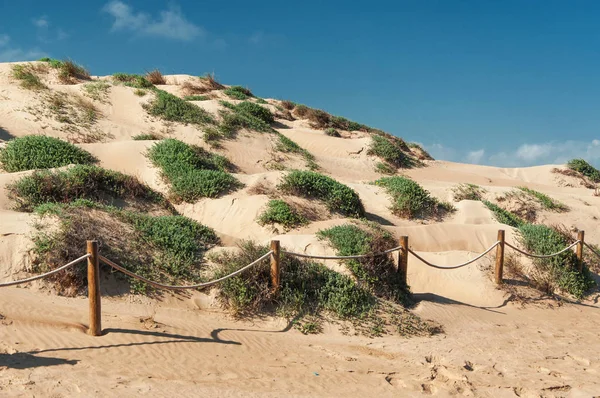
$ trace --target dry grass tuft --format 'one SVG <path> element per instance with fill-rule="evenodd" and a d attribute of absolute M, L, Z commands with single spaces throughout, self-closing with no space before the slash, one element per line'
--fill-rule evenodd
<path fill-rule="evenodd" d="M 214 73 L 208 73 L 202 78 L 204 82 L 207 86 L 208 86 L 210 90 L 220 90 L 225 88 L 225 86 L 219 83 L 215 78 L 215 77 Z"/>
<path fill-rule="evenodd" d="M 157 69 L 151 71 L 146 73 L 146 79 L 151 83 L 155 85 L 163 85 L 167 84 L 165 79 L 162 73 Z"/>
<path fill-rule="evenodd" d="M 211 91 L 211 89 L 205 86 L 197 85 L 192 82 L 193 81 L 187 80 L 181 85 L 184 96 L 190 96 L 207 93 L 207 92 Z"/>

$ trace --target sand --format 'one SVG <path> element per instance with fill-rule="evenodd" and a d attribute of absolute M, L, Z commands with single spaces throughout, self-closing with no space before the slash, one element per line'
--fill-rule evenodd
<path fill-rule="evenodd" d="M 478 396 L 491 397 L 600 396 L 600 344 L 596 344 L 600 318 L 597 293 L 579 304 L 542 300 L 521 304 L 491 282 L 493 254 L 470 266 L 449 272 L 429 268 L 413 257 L 409 260 L 408 281 L 419 302 L 413 312 L 443 325 L 445 333 L 431 337 L 405 338 L 393 336 L 374 338 L 344 335 L 335 324 L 326 324 L 323 334 L 305 336 L 282 319 L 234 320 L 220 309 L 212 294 L 166 295 L 159 300 L 129 295 L 103 298 L 103 337 L 87 336 L 87 299 L 54 296 L 44 283 L 0 290 L 0 396 L 104 397 L 113 396 L 284 396 Z M 367 155 L 369 139 L 358 133 L 347 139 L 328 137 L 302 120 L 281 122 L 279 132 L 313 153 L 323 172 L 353 187 L 359 194 L 370 217 L 396 236 L 408 235 L 411 248 L 428 260 L 443 265 L 452 265 L 475 257 L 495 242 L 498 229 L 505 229 L 507 242 L 516 243 L 517 236 L 510 227 L 498 224 L 480 201 L 455 202 L 457 212 L 442 220 L 407 220 L 391 215 L 389 197 L 381 188 L 367 184 L 381 176 L 373 171 L 376 159 Z M 286 249 L 311 254 L 335 254 L 330 247 L 315 237 L 317 230 L 349 222 L 335 215 L 291 231 L 258 225 L 256 219 L 270 198 L 251 190 L 258 183 L 274 188 L 285 172 L 271 169 L 275 158 L 292 168 L 304 164 L 298 156 L 275 154 L 273 135 L 245 132 L 219 150 L 237 166 L 236 176 L 246 187 L 223 197 L 175 206 L 183 214 L 215 229 L 226 246 L 234 246 L 241 238 L 265 242 L 277 238 Z M 557 165 L 508 169 L 431 160 L 425 167 L 404 171 L 441 200 L 452 200 L 452 188 L 459 183 L 477 183 L 487 190 L 486 197 L 492 199 L 522 185 L 546 193 L 570 207 L 567 213 L 540 212 L 538 221 L 585 230 L 588 243 L 600 243 L 598 224 L 600 199 L 574 179 L 551 172 Z M 108 103 L 96 104 L 103 112 L 97 126 L 109 134 L 104 142 L 79 144 L 98 158 L 101 166 L 133 175 L 155 189 L 168 193 L 159 173 L 143 155 L 153 142 L 131 140 L 134 135 L 153 131 L 205 147 L 201 133 L 193 127 L 167 123 L 148 117 L 141 105 L 149 98 L 135 96 L 128 87 L 111 86 Z M 59 123 L 51 118 L 35 117 L 23 109 L 36 101 L 34 93 L 21 89 L 10 76 L 10 64 L 0 64 L 0 140 L 37 133 L 67 138 Z M 0 190 L 0 280 L 5 281 L 27 276 L 35 216 L 15 211 L 5 189 Z M 166 91 L 181 94 L 179 84 L 192 76 L 167 76 Z M 52 90 L 80 93 L 82 85 L 62 86 L 47 77 Z M 0 174 L 0 188 L 30 172 Z M 217 116 L 218 100 L 195 102 Z M 342 272 L 348 272 L 338 263 L 327 260 L 326 265 Z M 104 277 L 105 290 L 110 288 L 112 279 Z"/>

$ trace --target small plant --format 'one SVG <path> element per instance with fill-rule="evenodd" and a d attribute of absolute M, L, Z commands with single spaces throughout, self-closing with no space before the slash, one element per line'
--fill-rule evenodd
<path fill-rule="evenodd" d="M 454 201 L 459 202 L 463 200 L 468 200 L 481 201 L 484 195 L 487 191 L 479 186 L 474 184 L 466 183 L 462 183 L 457 186 L 453 188 Z"/>
<path fill-rule="evenodd" d="M 300 154 L 307 162 L 307 167 L 312 170 L 316 170 L 319 166 L 315 162 L 315 157 L 310 152 L 303 148 L 293 141 L 280 133 L 278 133 L 279 141 L 276 146 L 276 149 L 281 152 L 292 153 Z"/>
<path fill-rule="evenodd" d="M 221 110 L 220 112 L 222 119 L 219 129 L 224 136 L 228 138 L 233 138 L 241 128 L 245 128 L 256 131 L 263 132 L 273 132 L 275 131 L 263 118 L 269 120 L 269 115 L 265 113 L 262 114 L 263 119 L 247 111 L 246 107 L 239 108 L 235 105 L 225 101 L 221 101 L 221 103 L 227 110 Z M 261 108 L 270 113 L 267 109 L 263 108 L 256 104 L 252 104 Z"/>
<path fill-rule="evenodd" d="M 113 79 L 118 82 L 121 82 L 127 86 L 139 89 L 153 89 L 154 85 L 143 76 L 135 74 L 115 73 L 113 75 Z"/>
<path fill-rule="evenodd" d="M 327 205 L 330 211 L 336 212 L 346 216 L 359 218 L 365 216 L 365 211 L 362 203 L 358 195 L 355 191 L 331 178 L 315 172 L 309 171 L 292 171 L 285 176 L 279 188 L 285 192 L 299 196 L 321 200 Z"/>
<path fill-rule="evenodd" d="M 145 108 L 151 115 L 156 116 L 168 121 L 174 121 L 189 124 L 203 125 L 215 123 L 214 119 L 208 112 L 201 108 L 182 99 L 162 90 L 156 90 L 156 98 Z"/>
<path fill-rule="evenodd" d="M 134 141 L 135 140 L 137 141 L 154 140 L 160 140 L 164 138 L 158 134 L 154 133 L 142 133 L 144 134 L 139 134 L 132 137 Z"/>
<path fill-rule="evenodd" d="M 328 136 L 340 138 L 341 136 L 339 132 L 334 128 L 329 128 L 325 129 L 324 133 Z"/>
<path fill-rule="evenodd" d="M 420 145 L 416 143 L 407 143 L 408 147 L 412 149 L 416 150 L 418 159 L 421 160 L 434 160 L 434 158 Z"/>
<path fill-rule="evenodd" d="M 241 185 L 237 179 L 225 171 L 232 166 L 228 160 L 222 156 L 211 153 L 199 147 L 193 147 L 174 139 L 166 139 L 154 145 L 148 152 L 148 157 L 156 167 L 160 168 L 163 176 L 171 185 L 171 191 L 175 198 L 187 202 L 192 202 L 204 197 L 215 197 L 235 189 Z"/>
<path fill-rule="evenodd" d="M 0 166 L 6 171 L 12 173 L 26 170 L 56 168 L 72 164 L 90 164 L 96 161 L 94 157 L 88 152 L 77 147 L 70 143 L 52 137 L 39 135 L 33 135 L 13 139 L 7 143 L 6 147 L 0 150 Z"/>
<path fill-rule="evenodd" d="M 596 183 L 600 183 L 600 171 L 591 165 L 583 159 L 574 159 L 567 162 L 567 167 L 572 170 L 576 171 L 589 178 L 592 182 Z"/>
<path fill-rule="evenodd" d="M 224 138 L 223 135 L 217 128 L 213 127 L 209 127 L 204 129 L 204 133 L 203 140 L 207 143 L 213 147 L 218 147 L 219 145 L 219 141 Z"/>
<path fill-rule="evenodd" d="M 296 104 L 291 101 L 285 100 L 284 100 L 280 103 L 283 108 L 289 110 L 293 110 L 296 105 Z"/>
<path fill-rule="evenodd" d="M 253 95 L 250 90 L 241 86 L 233 86 L 228 88 L 223 91 L 226 95 L 234 99 L 241 100 L 245 100 L 251 97 L 253 97 Z"/>
<path fill-rule="evenodd" d="M 485 200 L 481 202 L 488 208 L 488 209 L 492 211 L 496 219 L 500 223 L 505 224 L 515 228 L 519 228 L 521 226 L 525 224 L 525 222 L 517 216 L 510 212 L 506 210 L 501 208 L 495 204 Z"/>
<path fill-rule="evenodd" d="M 553 199 L 546 195 L 540 192 L 530 189 L 526 187 L 519 187 L 520 190 L 524 192 L 537 199 L 545 209 L 551 210 L 559 212 L 563 212 L 568 211 L 568 207 L 562 203 Z"/>
<path fill-rule="evenodd" d="M 203 101 L 210 100 L 211 98 L 207 96 L 203 95 L 187 95 L 189 96 L 184 96 L 184 100 L 189 101 Z"/>
<path fill-rule="evenodd" d="M 156 69 L 147 73 L 145 77 L 147 81 L 154 85 L 163 85 L 167 84 L 165 79 L 161 72 L 157 69 Z"/>
<path fill-rule="evenodd" d="M 282 225 L 287 229 L 294 228 L 306 224 L 308 221 L 291 206 L 283 200 L 272 200 L 267 203 L 267 208 L 259 217 L 259 223 L 263 225 L 266 224 L 272 224 L 277 223 Z"/>
<path fill-rule="evenodd" d="M 215 78 L 215 77 L 214 73 L 208 73 L 203 76 L 199 77 L 205 84 L 209 89 L 210 90 L 219 90 L 224 88 L 224 86 L 218 82 Z"/>
<path fill-rule="evenodd" d="M 258 118 L 264 122 L 269 124 L 274 122 L 274 117 L 272 113 L 268 109 L 257 104 L 249 101 L 245 101 L 235 105 L 235 110 L 248 114 Z"/>
<path fill-rule="evenodd" d="M 392 205 L 391 209 L 393 213 L 401 217 L 409 218 L 437 216 L 444 212 L 455 210 L 451 205 L 439 202 L 436 198 L 432 197 L 428 191 L 422 188 L 419 184 L 408 178 L 399 176 L 392 177 L 384 177 L 374 182 L 374 184 L 385 188 L 387 192 L 392 198 Z"/>
<path fill-rule="evenodd" d="M 302 104 L 297 104 L 292 108 L 293 110 L 295 115 L 302 118 L 308 115 L 310 108 Z"/>
<path fill-rule="evenodd" d="M 29 65 L 16 64 L 12 66 L 12 76 L 16 79 L 21 80 L 21 87 L 26 89 L 37 90 L 47 89 L 47 87 L 33 71 Z"/>
<path fill-rule="evenodd" d="M 134 95 L 141 97 L 145 96 L 147 93 L 147 91 L 143 89 L 137 89 L 134 91 Z"/>
<path fill-rule="evenodd" d="M 388 137 L 380 135 L 372 135 L 371 145 L 368 151 L 368 154 L 378 156 L 391 166 L 397 168 L 409 168 L 414 166 L 415 164 L 414 160 L 404 152 L 406 151 L 410 152 L 410 149 L 406 145 L 403 140 L 395 137 Z"/>
<path fill-rule="evenodd" d="M 383 174 L 389 175 L 393 175 L 396 174 L 396 169 L 387 163 L 382 162 L 378 162 L 375 167 L 376 172 Z"/>
<path fill-rule="evenodd" d="M 256 101 L 256 103 L 261 104 L 268 104 L 268 102 L 262 98 L 257 98 Z"/>
<path fill-rule="evenodd" d="M 103 81 L 91 83 L 86 83 L 83 87 L 85 94 L 94 100 L 101 102 L 106 102 L 108 98 L 108 92 L 111 86 L 110 84 Z"/>

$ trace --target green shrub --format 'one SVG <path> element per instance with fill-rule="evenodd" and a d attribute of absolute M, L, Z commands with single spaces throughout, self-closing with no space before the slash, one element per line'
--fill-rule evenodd
<path fill-rule="evenodd" d="M 256 101 L 256 103 L 261 104 L 268 104 L 268 102 L 262 98 L 257 98 Z"/>
<path fill-rule="evenodd" d="M 591 165 L 583 159 L 574 159 L 567 162 L 567 167 L 570 169 L 578 172 L 589 178 L 592 181 L 596 183 L 600 182 L 600 171 Z"/>
<path fill-rule="evenodd" d="M 379 135 L 372 135 L 371 138 L 372 139 L 368 154 L 378 156 L 390 165 L 397 168 L 406 168 L 413 167 L 415 164 L 414 160 L 403 151 L 407 149 L 405 142 L 397 138 L 391 138 Z"/>
<path fill-rule="evenodd" d="M 58 171 L 37 171 L 16 181 L 8 186 L 9 196 L 16 201 L 20 210 L 30 211 L 36 206 L 46 203 L 68 203 L 77 199 L 86 199 L 98 202 L 111 204 L 114 200 L 140 200 L 167 206 L 166 201 L 163 196 L 148 187 L 132 176 L 94 166 L 84 165 L 78 165 L 66 170 Z"/>
<path fill-rule="evenodd" d="M 408 147 L 417 149 L 420 153 L 419 159 L 422 160 L 434 160 L 434 158 L 420 145 L 416 143 L 407 143 Z"/>
<path fill-rule="evenodd" d="M 464 200 L 468 200 L 481 201 L 486 190 L 477 185 L 468 183 L 462 183 L 457 186 L 453 188 L 454 200 L 458 202 Z"/>
<path fill-rule="evenodd" d="M 496 219 L 499 223 L 508 225 L 512 227 L 518 228 L 526 223 L 517 216 L 510 212 L 501 208 L 495 204 L 485 200 L 481 202 L 487 207 L 487 208 L 493 212 Z"/>
<path fill-rule="evenodd" d="M 232 166 L 230 162 L 222 156 L 211 153 L 199 147 L 194 147 L 174 139 L 166 139 L 152 146 L 148 153 L 148 157 L 155 166 L 161 169 L 163 176 L 171 185 L 171 190 L 176 199 L 191 202 L 203 197 L 215 197 L 238 188 L 240 184 L 237 179 L 225 171 Z"/>
<path fill-rule="evenodd" d="M 57 59 L 53 59 L 48 57 L 44 57 L 38 60 L 38 61 L 47 63 L 52 67 L 57 69 L 61 67 L 62 65 L 62 61 Z"/>
<path fill-rule="evenodd" d="M 274 116 L 269 109 L 252 102 L 245 101 L 235 105 L 235 109 L 239 112 L 241 112 L 249 114 L 260 119 L 264 122 L 269 124 L 274 122 Z"/>
<path fill-rule="evenodd" d="M 411 304 L 410 291 L 404 280 L 403 275 L 395 270 L 395 266 L 390 256 L 383 255 L 381 256 L 344 260 L 349 269 L 358 280 L 367 284 L 372 291 L 378 296 L 404 304 Z M 346 224 L 319 231 L 316 235 L 322 239 L 327 239 L 336 250 L 336 255 L 343 256 L 361 255 L 382 252 L 396 245 L 393 236 L 372 223 L 368 229 L 351 224 Z"/>
<path fill-rule="evenodd" d="M 156 90 L 156 97 L 146 108 L 151 115 L 159 117 L 165 120 L 199 125 L 212 124 L 215 122 L 213 117 L 209 113 L 203 109 L 180 98 L 161 90 Z"/>
<path fill-rule="evenodd" d="M 33 135 L 13 139 L 9 141 L 5 148 L 0 151 L 0 165 L 6 172 L 16 172 L 37 169 L 44 169 L 60 167 L 72 164 L 90 164 L 95 161 L 94 157 L 86 151 L 77 147 L 72 144 L 53 137 L 38 135 Z"/>
<path fill-rule="evenodd" d="M 544 271 L 549 272 L 552 277 L 554 283 L 560 288 L 578 298 L 582 298 L 588 290 L 596 285 L 586 266 L 583 273 L 579 273 L 577 269 L 577 259 L 575 255 L 572 251 L 567 251 L 557 256 L 546 259 L 535 259 L 534 264 Z M 519 232 L 522 238 L 525 249 L 539 255 L 546 255 L 558 252 L 566 247 L 568 243 L 558 232 L 544 225 L 523 224 L 519 228 Z"/>
<path fill-rule="evenodd" d="M 134 95 L 141 97 L 145 96 L 147 93 L 147 91 L 143 89 L 137 89 L 134 91 Z"/>
<path fill-rule="evenodd" d="M 330 211 L 336 212 L 346 216 L 359 218 L 364 217 L 365 213 L 363 205 L 358 195 L 355 191 L 331 178 L 315 172 L 309 171 L 292 171 L 285 176 L 279 188 L 288 193 L 308 198 L 313 198 L 324 201 L 328 207 Z"/>
<path fill-rule="evenodd" d="M 546 195 L 540 192 L 530 189 L 526 187 L 519 187 L 520 190 L 536 198 L 541 204 L 545 209 L 552 210 L 560 212 L 568 211 L 568 207 L 562 203 L 553 199 Z"/>
<path fill-rule="evenodd" d="M 253 95 L 250 90 L 241 86 L 233 86 L 224 90 L 223 92 L 230 97 L 234 99 L 241 100 L 245 100 L 249 98 L 249 97 L 253 97 Z"/>
<path fill-rule="evenodd" d="M 17 64 L 12 66 L 12 76 L 16 79 L 21 80 L 21 87 L 26 89 L 39 90 L 48 88 L 45 84 L 41 82 L 40 78 L 36 75 L 30 65 Z"/>
<path fill-rule="evenodd" d="M 126 85 L 127 86 L 139 89 L 150 89 L 155 88 L 153 84 L 143 76 L 137 74 L 115 73 L 113 75 L 113 79 Z"/>
<path fill-rule="evenodd" d="M 334 128 L 328 128 L 324 131 L 327 136 L 336 137 L 338 138 L 341 137 L 340 133 Z"/>
<path fill-rule="evenodd" d="M 220 111 L 222 117 L 222 121 L 219 127 L 219 129 L 226 138 L 233 138 L 240 129 L 244 128 L 260 132 L 274 132 L 275 130 L 266 122 L 262 119 L 248 112 L 246 112 L 234 105 L 226 101 L 222 101 L 219 103 L 231 111 L 224 110 Z"/>
<path fill-rule="evenodd" d="M 189 95 L 184 97 L 184 100 L 189 101 L 204 101 L 212 99 L 208 96 L 202 95 Z"/>
<path fill-rule="evenodd" d="M 267 203 L 267 208 L 259 217 L 259 224 L 272 224 L 277 223 L 282 225 L 286 228 L 294 228 L 298 226 L 306 224 L 308 221 L 291 206 L 283 200 L 272 200 Z"/>
<path fill-rule="evenodd" d="M 428 191 L 422 188 L 419 184 L 408 178 L 399 176 L 385 177 L 374 182 L 374 184 L 385 188 L 388 194 L 392 197 L 393 203 L 391 209 L 393 213 L 401 217 L 409 218 L 437 216 L 444 211 L 452 211 L 453 207 L 445 203 L 440 203 L 436 198 L 432 197 Z"/>
<path fill-rule="evenodd" d="M 361 288 L 350 278 L 331 270 L 320 264 L 305 261 L 283 254 L 281 258 L 281 288 L 277 294 L 271 294 L 269 264 L 264 262 L 246 271 L 242 274 L 221 283 L 219 296 L 223 303 L 237 315 L 256 313 L 273 308 L 279 314 L 290 317 L 301 316 L 307 314 L 317 314 L 324 311 L 343 319 L 352 318 L 364 318 L 375 309 L 377 303 L 372 294 Z M 240 253 L 221 253 L 210 258 L 220 266 L 214 277 L 217 278 L 226 275 L 252 262 L 270 250 L 265 246 L 258 246 L 250 242 L 242 242 Z"/>
<path fill-rule="evenodd" d="M 143 134 L 139 134 L 135 136 L 131 137 L 134 139 L 132 140 L 138 140 L 142 141 L 147 140 L 161 140 L 162 138 L 163 137 L 158 134 L 154 133 L 147 133 Z"/>
<path fill-rule="evenodd" d="M 278 132 L 277 134 L 279 137 L 279 141 L 276 146 L 276 149 L 281 152 L 290 153 L 295 153 L 301 155 L 305 159 L 307 163 L 307 167 L 312 170 L 315 170 L 319 168 L 315 161 L 315 157 L 308 151 L 300 146 L 292 140 L 286 137 Z"/>
<path fill-rule="evenodd" d="M 211 145 L 213 147 L 217 147 L 219 146 L 219 142 L 224 136 L 219 129 L 218 129 L 214 127 L 209 127 L 204 129 L 204 133 L 203 140 L 207 143 Z"/>
<path fill-rule="evenodd" d="M 40 59 L 40 61 L 47 62 L 51 67 L 59 70 L 59 79 L 64 83 L 69 84 L 73 83 L 73 79 L 89 79 L 90 75 L 87 69 L 80 65 L 69 59 L 63 60 L 52 59 L 47 57 Z"/>
<path fill-rule="evenodd" d="M 392 175 L 396 174 L 396 169 L 387 163 L 382 162 L 378 162 L 375 168 L 376 172 L 383 174 Z"/>

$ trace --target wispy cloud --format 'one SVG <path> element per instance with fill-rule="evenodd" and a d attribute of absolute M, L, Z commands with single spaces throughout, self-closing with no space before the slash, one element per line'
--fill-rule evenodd
<path fill-rule="evenodd" d="M 141 36 L 148 36 L 161 37 L 174 40 L 188 41 L 206 34 L 203 28 L 187 20 L 179 7 L 172 5 L 169 9 L 160 12 L 158 18 L 154 18 L 148 13 L 133 10 L 129 5 L 121 1 L 116 0 L 108 3 L 104 6 L 103 11 L 111 15 L 114 19 L 111 30 L 114 31 L 129 31 Z"/>
<path fill-rule="evenodd" d="M 247 39 L 248 43 L 256 46 L 270 44 L 276 44 L 280 43 L 284 40 L 284 36 L 276 34 L 265 33 L 264 31 L 256 31 L 250 35 Z"/>
<path fill-rule="evenodd" d="M 36 27 L 41 28 L 47 28 L 49 25 L 48 17 L 45 15 L 44 15 L 37 18 L 33 18 L 32 21 L 32 22 Z"/>
<path fill-rule="evenodd" d="M 46 53 L 38 49 L 30 49 L 26 50 L 18 47 L 11 46 L 10 41 L 10 37 L 6 34 L 0 34 L 0 62 L 30 61 L 46 56 Z"/>
<path fill-rule="evenodd" d="M 502 167 L 519 167 L 549 164 L 563 164 L 574 158 L 582 158 L 595 165 L 600 166 L 600 140 L 595 139 L 590 141 L 577 141 L 573 140 L 561 141 L 554 141 L 542 143 L 526 143 L 508 151 L 500 151 L 488 154 L 483 149 L 472 151 L 462 151 L 439 144 L 424 145 L 426 149 L 437 159 L 490 165 Z"/>
<path fill-rule="evenodd" d="M 37 28 L 37 39 L 44 43 L 49 43 L 66 39 L 70 36 L 61 28 L 53 28 L 49 18 L 45 15 L 43 15 L 38 17 L 31 20 L 32 24 Z"/>

